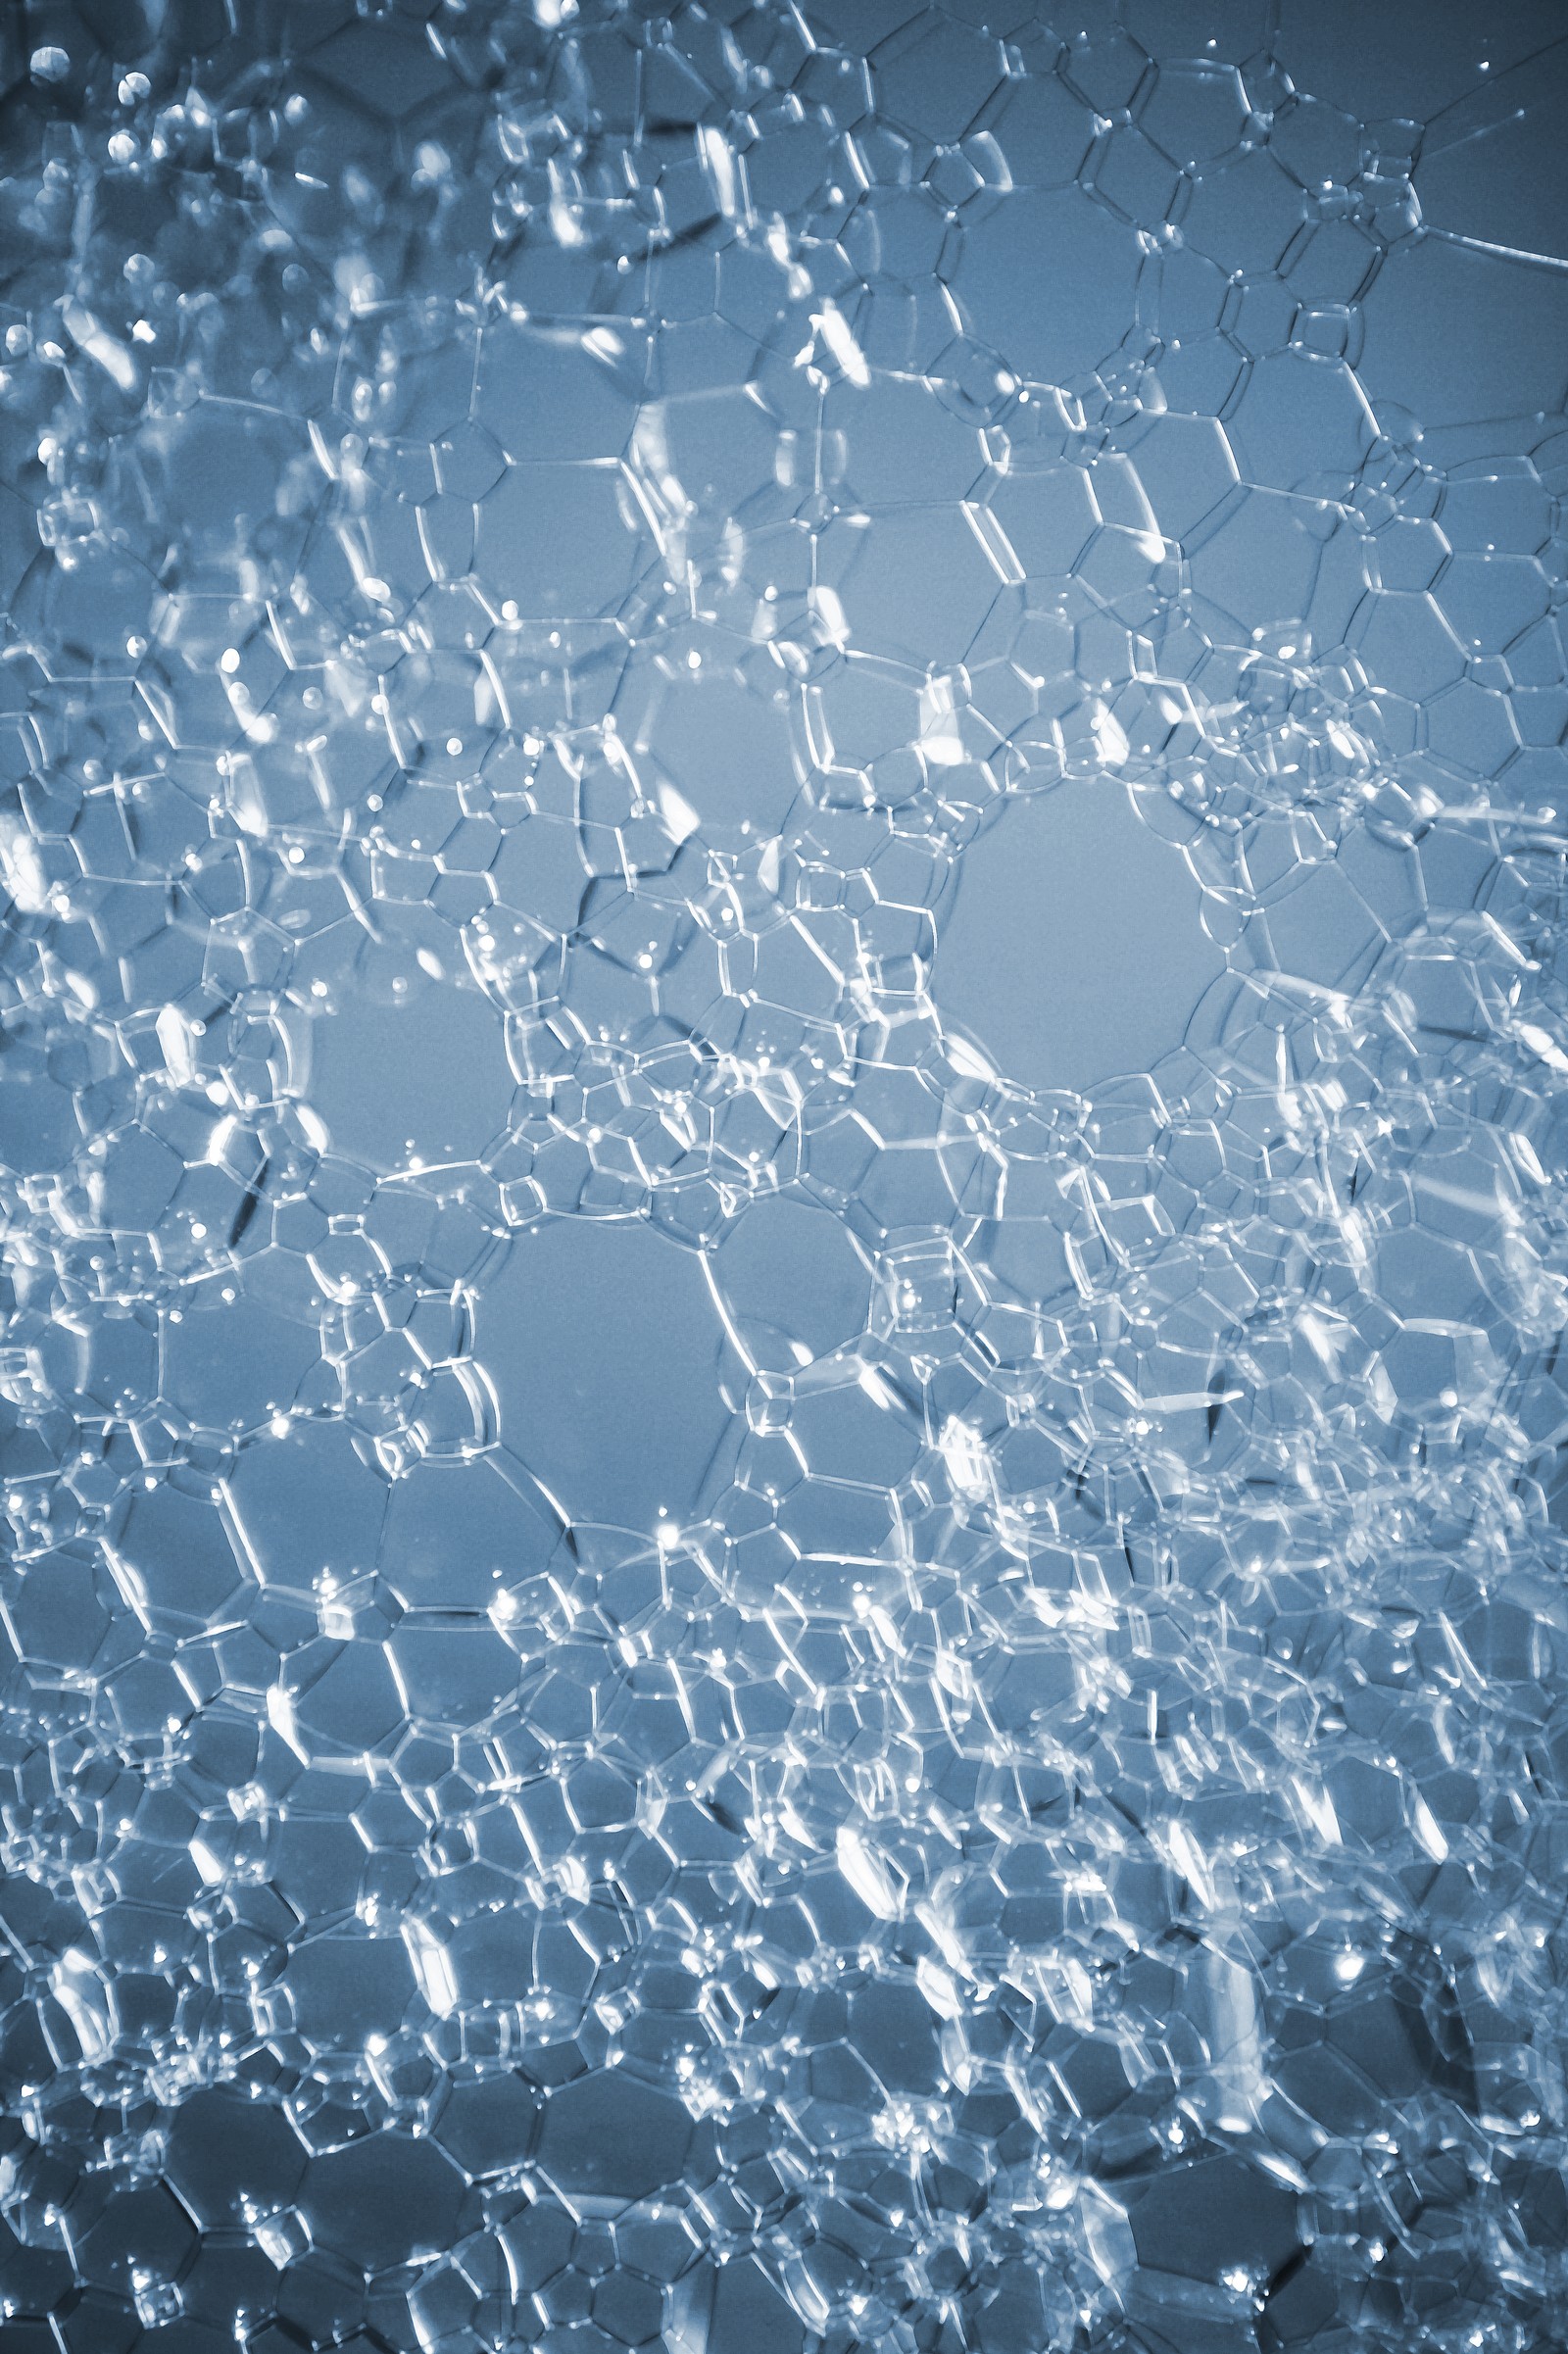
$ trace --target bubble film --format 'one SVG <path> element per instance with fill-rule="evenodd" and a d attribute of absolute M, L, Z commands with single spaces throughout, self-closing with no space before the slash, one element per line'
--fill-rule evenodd
<path fill-rule="evenodd" d="M 7 2354 L 1549 2354 L 1568 2309 L 1568 1769 L 1565 662 L 1568 41 L 1557 0 L 14 0 L 0 26 L 0 2332 Z"/>

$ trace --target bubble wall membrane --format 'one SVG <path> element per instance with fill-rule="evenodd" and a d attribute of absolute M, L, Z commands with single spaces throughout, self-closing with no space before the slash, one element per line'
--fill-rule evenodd
<path fill-rule="evenodd" d="M 15 2354 L 1553 2354 L 1568 2312 L 1568 25 L 1558 0 L 10 0 L 0 32 L 0 2342 Z"/>

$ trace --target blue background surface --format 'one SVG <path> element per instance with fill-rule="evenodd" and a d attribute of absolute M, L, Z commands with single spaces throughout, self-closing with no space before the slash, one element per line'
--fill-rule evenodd
<path fill-rule="evenodd" d="M 0 2329 L 6 2354 L 1545 2354 L 1568 2297 L 1562 1865 L 1568 1832 L 1564 857 L 1568 35 L 1546 0 L 1128 0 L 619 7 L 607 0 L 23 0 L 0 17 Z"/>

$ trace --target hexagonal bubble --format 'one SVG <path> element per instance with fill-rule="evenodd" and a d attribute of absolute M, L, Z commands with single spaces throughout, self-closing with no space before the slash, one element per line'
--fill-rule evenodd
<path fill-rule="evenodd" d="M 735 680 L 707 674 L 690 665 L 654 687 L 650 711 L 639 726 L 637 743 L 649 749 L 707 836 L 734 827 L 766 835 L 776 832 L 785 821 L 798 791 L 787 702 L 782 693 L 770 707 Z"/>
<path fill-rule="evenodd" d="M 539 2164 L 560 2190 L 577 2201 L 626 2203 L 680 2183 L 692 2135 L 692 2122 L 680 2099 L 620 2072 L 598 2072 L 557 2088 L 546 2105 L 539 2145 Z"/>
<path fill-rule="evenodd" d="M 484 577 L 502 599 L 505 616 L 530 620 L 561 621 L 613 613 L 625 599 L 644 561 L 634 529 L 635 512 L 619 469 L 613 466 L 532 462 L 509 467 L 483 501 L 474 555 Z"/>
<path fill-rule="evenodd" d="M 167 1486 L 152 1486 L 130 1496 L 119 1524 L 112 1550 L 118 1577 L 132 1606 L 153 1628 L 201 1627 L 233 1609 L 249 1577 L 215 1504 Z"/>
<path fill-rule="evenodd" d="M 1202 929 L 1202 897 L 1177 850 L 1147 830 L 1122 787 L 1108 780 L 1061 786 L 1049 796 L 1015 804 L 965 857 L 957 901 L 942 934 L 935 981 L 939 1004 L 972 1030 L 1007 1077 L 1033 1088 L 1090 1093 L 1105 1078 L 1151 1066 L 1182 1044 L 1201 997 L 1225 969 L 1223 956 Z"/>
<path fill-rule="evenodd" d="M 706 1474 L 726 1433 L 727 1417 L 718 1383 L 723 1332 L 699 1261 L 641 1223 L 554 1220 L 518 1239 L 505 1273 L 489 1291 L 478 1344 L 484 1364 L 530 1470 L 569 1517 L 650 1532 L 662 1521 L 677 1526 L 697 1516 Z"/>
<path fill-rule="evenodd" d="M 1060 194 L 1021 190 L 1011 203 L 965 230 L 957 286 L 977 329 L 1021 378 L 1049 384 L 1072 383 L 1114 356 L 1134 319 L 1135 287 L 1141 255 L 1136 232 L 1086 202 L 1079 192 Z"/>
<path fill-rule="evenodd" d="M 474 1159 L 505 1124 L 513 1091 L 500 1019 L 490 1005 L 469 990 L 424 987 L 386 1006 L 359 1000 L 319 1028 L 313 1073 L 313 1102 L 338 1152 L 383 1169 L 458 1158 Z"/>
<path fill-rule="evenodd" d="M 1551 14 L 1169 0 L 1050 22 L 1025 0 L 823 10 L 506 6 L 270 14 L 190 4 L 59 10 L 19 48 L 5 126 L 0 444 L 0 1570 L 4 2307 L 8 2347 L 768 2349 L 1545 2344 L 1563 2296 L 1556 1822 L 1563 1798 L 1563 642 L 1562 77 Z"/>
<path fill-rule="evenodd" d="M 775 1196 L 753 1202 L 731 1229 L 713 1259 L 715 1286 L 752 1356 L 777 1356 L 779 1371 L 853 1342 L 866 1328 L 871 1277 L 850 1234 L 829 1212 L 801 1202 Z"/>
<path fill-rule="evenodd" d="M 430 2141 L 381 2133 L 311 2159 L 299 2196 L 298 2208 L 316 2242 L 363 2271 L 381 2272 L 451 2247 L 458 2237 L 466 2208 L 475 2204 L 462 2172 Z"/>

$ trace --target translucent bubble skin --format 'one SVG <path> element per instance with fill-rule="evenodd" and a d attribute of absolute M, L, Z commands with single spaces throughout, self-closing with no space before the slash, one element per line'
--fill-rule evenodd
<path fill-rule="evenodd" d="M 6 2354 L 1546 2354 L 1568 2310 L 1563 1870 L 1568 1848 L 1564 524 L 1568 462 L 1568 36 L 1548 0 L 1103 0 L 614 8 L 595 0 L 16 0 L 0 25 L 0 2328 Z"/>

